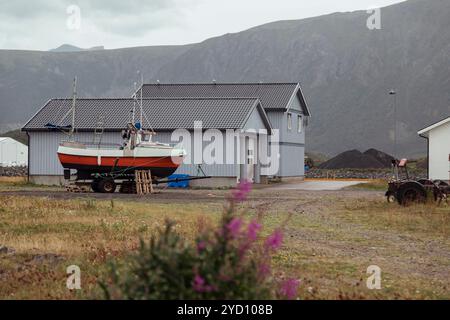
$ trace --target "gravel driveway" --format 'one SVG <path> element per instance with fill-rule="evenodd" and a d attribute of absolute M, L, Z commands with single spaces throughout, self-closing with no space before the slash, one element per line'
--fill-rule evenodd
<path fill-rule="evenodd" d="M 363 183 L 367 183 L 363 181 L 304 181 L 304 182 L 289 184 L 283 184 L 272 186 L 267 189 L 274 190 L 293 190 L 314 191 L 333 191 L 340 190 L 347 187 Z"/>

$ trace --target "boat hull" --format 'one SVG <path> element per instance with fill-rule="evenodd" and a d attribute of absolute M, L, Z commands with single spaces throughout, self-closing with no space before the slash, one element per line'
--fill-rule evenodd
<path fill-rule="evenodd" d="M 79 175 L 82 174 L 83 176 L 91 174 L 104 173 L 133 174 L 135 170 L 151 170 L 153 176 L 163 178 L 169 176 L 175 172 L 183 160 L 183 155 L 174 156 L 166 150 L 143 150 L 139 155 L 127 156 L 123 150 L 82 150 L 75 148 L 60 147 L 57 154 L 61 165 L 66 169 L 76 169 Z"/>
<path fill-rule="evenodd" d="M 134 173 L 134 170 L 151 170 L 153 176 L 163 178 L 171 175 L 177 170 L 178 165 L 172 162 L 171 158 L 160 158 L 156 157 L 146 158 L 116 158 L 102 157 L 100 166 L 98 163 L 98 158 L 96 157 L 67 155 L 63 154 L 57 154 L 62 165 L 66 169 L 75 169 L 84 173 L 92 173 L 90 174 L 101 173 L 120 172 L 125 174 L 130 173 Z"/>

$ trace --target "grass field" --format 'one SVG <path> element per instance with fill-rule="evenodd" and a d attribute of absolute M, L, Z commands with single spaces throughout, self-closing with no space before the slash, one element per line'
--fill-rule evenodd
<path fill-rule="evenodd" d="M 295 191 L 269 192 L 263 189 L 254 190 L 249 200 L 240 210 L 249 218 L 261 210 L 265 212 L 264 233 L 268 234 L 291 214 L 291 218 L 286 230 L 284 246 L 274 260 L 277 272 L 290 274 L 302 279 L 299 299 L 450 299 L 450 207 L 444 206 L 438 207 L 430 204 L 406 208 L 384 202 L 382 191 L 370 187 L 332 192 L 313 192 Z M 163 191 L 160 195 L 152 195 L 147 200 L 133 196 L 118 199 L 94 198 L 88 195 L 72 195 L 65 199 L 57 199 L 50 193 L 59 189 L 33 187 L 17 181 L 5 181 L 0 184 L 0 244 L 15 251 L 0 253 L 0 299 L 83 299 L 100 297 L 97 282 L 105 276 L 109 259 L 119 259 L 137 247 L 139 238 L 147 239 L 169 218 L 177 221 L 176 230 L 189 241 L 195 237 L 200 224 L 215 224 L 220 218 L 225 197 L 230 191 L 220 190 Z M 80 266 L 82 274 L 82 290 L 72 292 L 66 289 L 66 267 L 74 264 Z M 368 265 L 378 265 L 382 271 L 382 290 L 369 290 L 366 286 Z M 48 191 L 49 197 L 33 196 L 33 190 Z M 30 192 L 29 197 L 20 194 L 24 189 Z"/>
<path fill-rule="evenodd" d="M 360 190 L 365 190 L 382 191 L 386 192 L 388 182 L 385 180 L 380 179 L 378 180 L 373 180 L 365 181 L 365 183 L 362 183 L 349 187 L 349 189 Z"/>

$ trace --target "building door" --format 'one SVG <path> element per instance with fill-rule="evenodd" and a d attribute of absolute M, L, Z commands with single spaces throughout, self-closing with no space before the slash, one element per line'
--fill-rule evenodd
<path fill-rule="evenodd" d="M 256 137 L 251 136 L 247 136 L 246 139 L 246 177 L 247 181 L 254 182 L 255 182 L 255 177 L 256 153 L 256 148 L 257 144 L 256 141 Z"/>
<path fill-rule="evenodd" d="M 240 161 L 239 170 L 239 179 L 248 181 L 253 183 L 258 182 L 259 175 L 257 163 L 257 134 L 249 134 L 247 133 L 240 136 L 239 149 L 239 156 Z"/>

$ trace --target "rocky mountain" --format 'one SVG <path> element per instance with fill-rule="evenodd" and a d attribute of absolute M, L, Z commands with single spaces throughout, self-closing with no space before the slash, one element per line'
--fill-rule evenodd
<path fill-rule="evenodd" d="M 234 34 L 228 34 L 193 45 L 144 47 L 110 50 L 71 52 L 40 52 L 0 50 L 0 107 L 2 111 L 0 126 L 23 123 L 50 98 L 70 95 L 72 78 L 77 74 L 79 81 L 79 95 L 84 96 L 129 96 L 137 79 L 136 70 L 142 70 L 146 81 L 177 82 L 208 82 L 215 78 L 218 82 L 262 81 L 300 81 L 312 113 L 307 139 L 307 151 L 334 155 L 344 150 L 376 148 L 393 154 L 395 114 L 397 118 L 398 155 L 415 156 L 426 152 L 426 142 L 417 136 L 417 130 L 450 114 L 450 0 L 410 0 L 402 3 L 381 9 L 381 30 L 369 30 L 365 24 L 370 16 L 366 11 L 332 14 L 308 19 L 274 22 Z M 389 96 L 389 92 L 393 87 L 398 95 Z"/>

